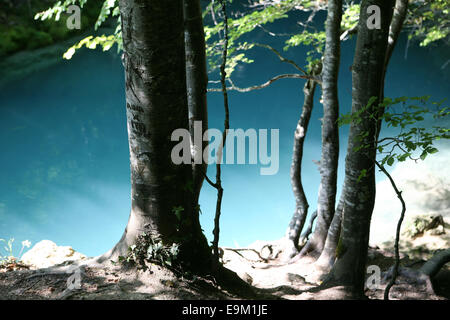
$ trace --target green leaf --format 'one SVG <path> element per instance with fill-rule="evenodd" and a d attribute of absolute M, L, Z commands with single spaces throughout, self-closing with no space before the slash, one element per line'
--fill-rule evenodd
<path fill-rule="evenodd" d="M 391 165 L 393 164 L 395 160 L 393 156 L 392 156 L 388 158 L 387 163 L 389 166 L 393 166 Z"/>
<path fill-rule="evenodd" d="M 361 170 L 360 175 L 358 177 L 357 182 L 360 182 L 363 178 L 367 176 L 367 171 L 368 170 L 365 169 Z"/>
<path fill-rule="evenodd" d="M 425 159 L 427 156 L 427 152 L 428 151 L 424 150 L 421 155 L 420 158 L 421 160 L 425 160 Z"/>

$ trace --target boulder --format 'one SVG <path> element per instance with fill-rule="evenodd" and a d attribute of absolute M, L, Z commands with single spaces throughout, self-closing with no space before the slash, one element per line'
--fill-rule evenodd
<path fill-rule="evenodd" d="M 72 247 L 68 246 L 58 246 L 53 242 L 49 240 L 42 240 L 34 245 L 34 247 L 28 251 L 22 256 L 21 260 L 23 264 L 29 265 L 35 268 L 46 268 L 51 266 L 60 264 L 68 261 L 83 260 L 87 258 L 86 256 L 80 253 L 75 251 Z"/>

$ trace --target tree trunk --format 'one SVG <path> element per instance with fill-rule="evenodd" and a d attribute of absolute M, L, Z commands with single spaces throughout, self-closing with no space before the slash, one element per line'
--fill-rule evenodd
<path fill-rule="evenodd" d="M 294 140 L 293 155 L 290 174 L 291 178 L 291 183 L 295 199 L 296 205 L 295 211 L 286 232 L 286 237 L 289 241 L 289 258 L 296 254 L 300 235 L 304 225 L 306 218 L 309 205 L 302 185 L 301 172 L 303 152 L 303 147 L 314 103 L 314 95 L 316 86 L 316 82 L 312 80 L 308 80 L 305 84 L 303 89 L 304 95 L 304 101 L 302 109 L 302 113 L 297 125 L 294 135 Z M 320 65 L 310 74 L 315 75 L 321 74 Z"/>
<path fill-rule="evenodd" d="M 199 195 L 207 169 L 207 163 L 203 161 L 203 151 L 207 146 L 208 141 L 202 141 L 203 134 L 208 128 L 207 101 L 207 86 L 208 82 L 206 62 L 205 41 L 203 24 L 201 6 L 199 0 L 184 0 L 185 39 L 186 59 L 186 72 L 187 94 L 189 114 L 189 127 L 191 135 L 191 148 L 193 152 L 193 180 L 194 200 L 197 204 Z M 201 129 L 201 135 L 194 136 L 195 121 L 201 121 L 201 126 L 196 130 Z"/>
<path fill-rule="evenodd" d="M 353 297 L 358 298 L 364 296 L 364 285 L 371 216 L 373 211 L 375 196 L 375 175 L 374 164 L 376 152 L 376 140 L 377 122 L 370 118 L 367 114 L 363 114 L 359 122 L 352 122 L 350 129 L 345 171 L 345 211 L 341 238 L 337 250 L 337 259 L 331 273 L 331 280 L 340 285 L 346 286 Z M 377 98 L 367 112 L 373 114 L 378 103 L 383 83 L 383 73 L 386 53 L 389 28 L 393 7 L 393 1 L 379 0 L 362 0 L 358 29 L 358 35 L 352 72 L 353 89 L 352 94 L 352 113 L 359 111 L 367 106 L 370 98 L 375 97 Z M 379 7 L 381 12 L 381 24 L 380 29 L 368 29 L 367 24 L 369 16 L 367 10 L 370 5 L 375 5 Z M 355 152 L 355 149 L 363 145 L 368 147 Z"/>
<path fill-rule="evenodd" d="M 310 218 L 309 223 L 307 227 L 303 232 L 300 237 L 299 244 L 300 246 L 305 244 L 306 242 L 309 238 L 312 232 L 314 222 L 317 217 L 317 210 L 315 210 L 312 214 Z"/>
<path fill-rule="evenodd" d="M 126 255 L 129 246 L 135 243 L 137 237 L 144 231 L 164 244 L 178 243 L 180 247 L 180 258 L 185 265 L 199 270 L 210 266 L 205 261 L 210 258 L 210 252 L 205 238 L 202 234 L 197 212 L 193 209 L 194 197 L 188 186 L 192 181 L 192 170 L 190 165 L 175 165 L 171 158 L 172 148 L 179 142 L 170 140 L 174 129 L 183 128 L 188 129 L 188 107 L 186 93 L 186 75 L 183 15 L 183 0 L 165 1 L 161 0 L 147 1 L 123 1 L 119 3 L 121 16 L 124 52 L 123 57 L 126 79 L 126 89 L 127 123 L 130 151 L 131 187 L 131 211 L 127 227 L 121 239 L 113 249 L 105 255 L 109 259 Z M 172 212 L 176 207 L 181 209 L 180 219 Z"/>
<path fill-rule="evenodd" d="M 389 62 L 397 42 L 407 15 L 409 0 L 395 0 L 395 6 L 389 31 L 388 44 L 386 51 L 386 53 L 383 71 L 383 83 L 380 94 L 380 99 L 384 99 L 384 95 L 385 79 Z M 383 107 L 378 114 L 377 139 L 377 141 L 381 130 L 382 121 L 381 118 L 384 112 L 384 108 Z"/>
<path fill-rule="evenodd" d="M 320 165 L 321 181 L 319 189 L 316 226 L 312 235 L 306 246 L 302 249 L 300 255 L 302 256 L 312 252 L 315 256 L 320 255 L 325 243 L 329 227 L 334 214 L 336 202 L 337 174 L 339 151 L 339 134 L 338 121 L 339 113 L 338 90 L 337 84 L 340 60 L 340 28 L 342 16 L 342 0 L 330 0 L 328 3 L 328 12 L 326 24 L 326 39 L 323 63 L 322 81 L 323 103 L 324 113 L 322 123 L 322 153 Z"/>
<path fill-rule="evenodd" d="M 328 231 L 328 233 L 324 247 L 320 256 L 316 263 L 317 268 L 324 272 L 328 272 L 334 264 L 336 257 L 336 250 L 338 243 L 340 235 L 342 222 L 342 217 L 344 209 L 344 200 L 345 186 L 344 186 L 338 205 Z"/>

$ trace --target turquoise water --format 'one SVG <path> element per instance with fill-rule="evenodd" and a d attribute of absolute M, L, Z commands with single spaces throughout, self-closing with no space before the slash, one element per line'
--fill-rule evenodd
<path fill-rule="evenodd" d="M 110 249 L 120 237 L 127 222 L 130 206 L 129 162 L 125 112 L 124 75 L 119 56 L 113 52 L 105 53 L 89 50 L 82 50 L 69 61 L 65 61 L 22 79 L 8 83 L 0 88 L 0 169 L 0 238 L 14 237 L 18 242 L 27 239 L 35 243 L 40 240 L 49 239 L 60 245 L 69 245 L 88 255 L 96 255 Z M 272 240 L 282 237 L 295 207 L 289 177 L 293 135 L 301 109 L 303 80 L 286 79 L 275 83 L 269 88 L 249 93 L 230 93 L 231 128 L 280 129 L 280 166 L 278 174 L 271 176 L 259 176 L 259 165 L 224 165 L 223 173 L 224 199 L 221 223 L 221 246 L 247 245 L 258 239 Z M 440 47 L 424 48 L 410 45 L 406 61 L 404 56 L 406 40 L 403 36 L 392 58 L 386 84 L 386 95 L 391 97 L 432 95 L 434 100 L 448 99 L 450 66 L 440 68 L 449 59 L 449 49 Z M 319 89 L 305 149 L 303 179 L 312 212 L 315 208 L 320 176 L 313 160 L 320 160 L 320 129 L 321 106 L 318 101 Z M 252 54 L 255 64 L 238 68 L 234 78 L 236 85 L 243 87 L 264 82 L 274 75 L 295 72 L 290 66 L 280 63 L 276 57 L 263 49 L 256 49 Z M 339 91 L 342 112 L 349 112 L 351 101 L 351 76 L 349 68 L 352 63 L 354 40 L 343 44 Z M 201 196 L 201 222 L 207 236 L 211 240 L 216 196 L 216 190 L 205 184 Z M 219 93 L 210 93 L 208 97 L 210 127 L 221 129 L 223 125 L 223 111 L 222 98 Z M 343 181 L 343 168 L 348 128 L 341 128 L 341 161 L 339 183 Z M 281 48 L 283 44 L 260 31 L 253 38 Z M 300 48 L 285 54 L 301 63 L 306 52 Z M 214 178 L 213 165 L 208 174 Z"/>

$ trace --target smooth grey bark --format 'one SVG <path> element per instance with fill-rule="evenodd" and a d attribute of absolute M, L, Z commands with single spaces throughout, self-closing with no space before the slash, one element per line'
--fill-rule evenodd
<path fill-rule="evenodd" d="M 144 231 L 164 244 L 178 243 L 180 247 L 180 258 L 184 265 L 199 270 L 207 270 L 210 253 L 206 239 L 202 233 L 197 213 L 193 208 L 193 193 L 187 187 L 192 180 L 192 170 L 190 165 L 175 165 L 171 159 L 171 150 L 179 141 L 171 141 L 172 132 L 179 128 L 188 129 L 188 108 L 186 92 L 186 75 L 183 12 L 183 0 L 165 1 L 161 0 L 147 1 L 129 1 L 121 0 L 119 4 L 121 17 L 124 51 L 123 58 L 126 80 L 126 106 L 130 156 L 131 182 L 131 211 L 128 224 L 120 241 L 104 258 L 111 259 L 126 255 L 129 246 L 135 243 L 137 237 Z M 183 207 L 179 221 L 173 211 L 174 207 Z"/>
<path fill-rule="evenodd" d="M 336 255 L 336 250 L 341 230 L 342 212 L 344 205 L 344 197 L 345 191 L 343 191 L 338 204 L 336 211 L 329 229 L 326 242 L 323 251 L 316 264 L 320 268 L 324 270 L 331 268 L 334 263 Z M 408 5 L 408 0 L 397 0 L 395 5 L 393 17 L 391 22 L 387 47 L 383 77 L 385 77 L 390 58 L 394 49 L 403 26 L 404 21 L 406 17 Z M 377 132 L 379 133 L 381 127 L 381 123 L 380 121 Z M 380 97 L 384 97 L 384 93 L 382 93 Z M 342 189 L 345 190 L 345 185 Z"/>
<path fill-rule="evenodd" d="M 358 298 L 364 296 L 364 286 L 370 225 L 375 197 L 375 175 L 374 164 L 376 153 L 376 143 L 377 123 L 368 116 L 363 115 L 360 122 L 351 122 L 345 166 L 345 213 L 343 219 L 341 236 L 337 250 L 337 259 L 331 271 L 328 281 L 336 284 L 345 286 L 347 290 L 353 297 Z M 352 113 L 359 111 L 367 106 L 370 98 L 375 97 L 377 98 L 367 112 L 373 114 L 380 101 L 381 88 L 383 84 L 383 77 L 389 29 L 393 8 L 393 1 L 379 0 L 362 0 L 358 29 L 358 34 L 352 71 Z M 367 24 L 368 17 L 367 8 L 372 5 L 377 5 L 381 11 L 381 29 L 368 29 Z M 363 145 L 368 147 L 356 152 L 354 151 Z M 366 172 L 365 176 L 361 176 L 362 172 Z"/>
<path fill-rule="evenodd" d="M 446 263 L 450 262 L 450 248 L 437 253 L 428 261 L 421 267 L 420 271 L 425 274 L 431 278 L 433 278 Z"/>
<path fill-rule="evenodd" d="M 291 252 L 289 253 L 291 256 L 297 253 L 299 238 L 305 222 L 309 205 L 303 188 L 301 175 L 303 151 L 303 147 L 314 103 L 314 95 L 317 83 L 312 80 L 308 80 L 305 84 L 303 89 L 304 97 L 304 101 L 301 115 L 294 134 L 294 141 L 292 161 L 290 172 L 291 183 L 296 205 L 294 213 L 286 232 L 286 237 L 291 243 Z M 321 65 L 318 65 L 312 73 L 312 75 L 319 75 L 321 72 Z"/>
<path fill-rule="evenodd" d="M 322 154 L 320 164 L 321 183 L 319 189 L 317 212 L 318 214 L 315 228 L 311 237 L 305 246 L 300 252 L 300 256 L 311 254 L 317 257 L 321 253 L 325 243 L 329 227 L 334 214 L 336 202 L 337 179 L 337 175 L 339 152 L 339 131 L 338 122 L 339 112 L 338 89 L 338 78 L 340 59 L 340 28 L 342 17 L 342 0 L 328 0 L 328 11 L 326 25 L 326 41 L 323 61 L 322 82 L 322 91 L 323 107 L 324 113 L 322 123 Z"/>
<path fill-rule="evenodd" d="M 409 2 L 408 0 L 396 0 L 393 14 L 389 32 L 388 44 L 387 51 L 385 59 L 385 72 L 387 69 L 387 67 L 395 47 L 402 29 L 406 18 Z"/>
<path fill-rule="evenodd" d="M 336 250 L 338 243 L 340 235 L 342 222 L 342 217 L 344 209 L 344 201 L 345 185 L 344 187 L 340 199 L 328 231 L 328 232 L 324 247 L 321 254 L 315 264 L 318 268 L 327 273 L 331 269 L 334 264 L 336 257 Z"/>
<path fill-rule="evenodd" d="M 310 235 L 311 235 L 313 229 L 313 225 L 315 220 L 317 217 L 317 210 L 315 210 L 311 216 L 309 222 L 308 226 L 305 230 L 301 235 L 299 242 L 300 245 L 308 240 Z"/>
<path fill-rule="evenodd" d="M 205 40 L 200 0 L 184 0 L 185 41 L 186 70 L 187 97 L 189 113 L 189 128 L 191 135 L 191 147 L 193 151 L 193 181 L 194 201 L 198 204 L 198 199 L 207 169 L 207 163 L 203 161 L 203 151 L 207 146 L 208 141 L 202 141 L 203 134 L 208 128 L 207 99 L 207 88 L 208 82 L 206 62 Z M 201 136 L 194 137 L 194 121 L 201 121 Z"/>
<path fill-rule="evenodd" d="M 380 99 L 384 99 L 384 87 L 387 70 L 391 57 L 396 45 L 405 21 L 407 15 L 409 0 L 396 0 L 389 31 L 388 44 L 386 51 L 386 53 L 383 71 L 383 83 L 380 94 Z M 380 108 L 378 116 L 379 120 L 377 130 L 377 138 L 381 130 L 382 121 L 381 118 L 384 112 L 384 108 Z"/>

